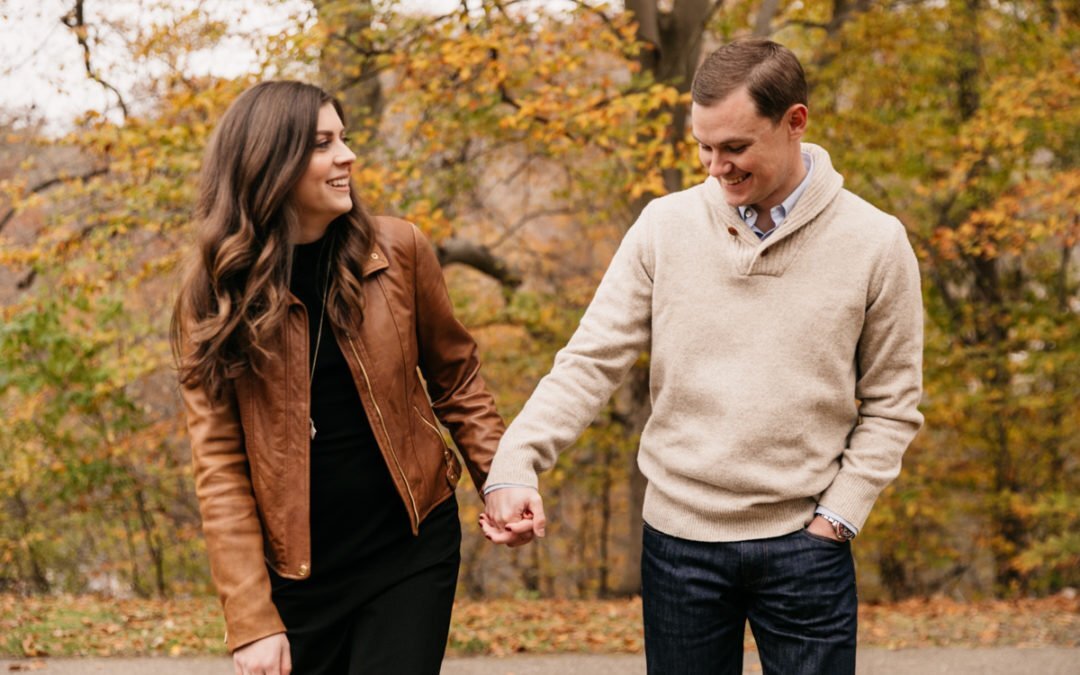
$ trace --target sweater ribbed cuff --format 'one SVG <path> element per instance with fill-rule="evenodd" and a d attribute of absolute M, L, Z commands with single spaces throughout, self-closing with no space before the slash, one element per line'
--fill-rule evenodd
<path fill-rule="evenodd" d="M 861 530 L 882 488 L 868 482 L 860 477 L 841 471 L 836 477 L 833 482 L 820 498 L 819 505 L 837 514 L 850 523 L 856 526 L 856 530 Z"/>
<path fill-rule="evenodd" d="M 492 466 L 483 490 L 485 495 L 490 487 L 509 485 L 538 489 L 538 465 L 540 461 L 538 454 L 526 446 L 500 446 L 492 462 Z"/>

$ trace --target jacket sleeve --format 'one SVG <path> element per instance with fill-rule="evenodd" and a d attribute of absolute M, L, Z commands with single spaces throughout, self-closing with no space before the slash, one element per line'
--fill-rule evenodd
<path fill-rule="evenodd" d="M 264 561 L 263 533 L 256 507 L 234 387 L 229 385 L 225 401 L 213 404 L 202 387 L 181 385 L 180 392 L 184 404 L 192 451 L 196 490 L 212 577 L 224 610 L 227 648 L 231 651 L 266 636 L 286 631 L 284 625 L 271 599 L 269 575 Z"/>
<path fill-rule="evenodd" d="M 431 244 L 414 225 L 416 314 L 420 369 L 426 381 L 433 408 L 440 421 L 449 431 L 464 460 L 475 487 L 479 491 L 485 483 L 496 448 L 504 430 L 504 423 L 497 411 L 494 400 L 480 373 L 480 363 L 477 344 L 463 325 L 456 319 L 440 265 Z"/>
<path fill-rule="evenodd" d="M 903 454 L 921 426 L 924 417 L 918 410 L 922 387 L 923 315 L 918 264 L 902 224 L 894 220 L 894 235 L 891 246 L 879 262 L 877 278 L 871 288 L 856 354 L 857 376 L 855 394 L 860 403 L 858 421 L 842 454 L 840 471 L 819 500 L 819 504 L 861 529 L 878 495 L 899 473 Z"/>

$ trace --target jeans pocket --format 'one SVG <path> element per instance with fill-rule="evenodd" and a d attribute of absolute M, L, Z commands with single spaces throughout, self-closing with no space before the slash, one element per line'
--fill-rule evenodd
<path fill-rule="evenodd" d="M 799 531 L 803 537 L 807 538 L 813 541 L 828 544 L 835 547 L 842 547 L 850 543 L 846 541 L 839 541 L 813 533 L 804 527 Z"/>

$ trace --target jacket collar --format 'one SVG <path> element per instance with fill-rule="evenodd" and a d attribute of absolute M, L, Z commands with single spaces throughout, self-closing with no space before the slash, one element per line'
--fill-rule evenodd
<path fill-rule="evenodd" d="M 377 242 L 373 242 L 372 249 L 362 264 L 362 274 L 365 278 L 378 271 L 390 267 L 386 255 Z"/>
<path fill-rule="evenodd" d="M 361 273 L 363 278 L 366 278 L 381 270 L 385 269 L 389 267 L 389 263 L 384 251 L 377 242 L 373 242 L 371 251 L 361 264 Z M 293 305 L 302 305 L 303 303 L 290 292 L 288 294 L 288 304 Z"/>

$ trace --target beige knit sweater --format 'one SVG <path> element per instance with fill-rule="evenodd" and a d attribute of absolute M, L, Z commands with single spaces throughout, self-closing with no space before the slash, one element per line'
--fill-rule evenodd
<path fill-rule="evenodd" d="M 575 334 L 501 440 L 487 484 L 513 483 L 537 486 L 538 477 L 590 424 L 642 351 L 649 351 L 652 413 L 641 435 L 638 462 L 648 482 L 643 516 L 650 525 L 673 536 L 700 541 L 730 541 L 780 536 L 805 526 L 819 503 L 861 529 L 879 493 L 899 472 L 902 454 L 920 427 L 921 365 L 923 321 L 918 264 L 901 223 L 842 188 L 843 180 L 822 148 L 804 143 L 815 162 L 810 185 L 775 234 L 761 242 L 726 202 L 716 180 L 652 201 L 625 236 Z"/>

